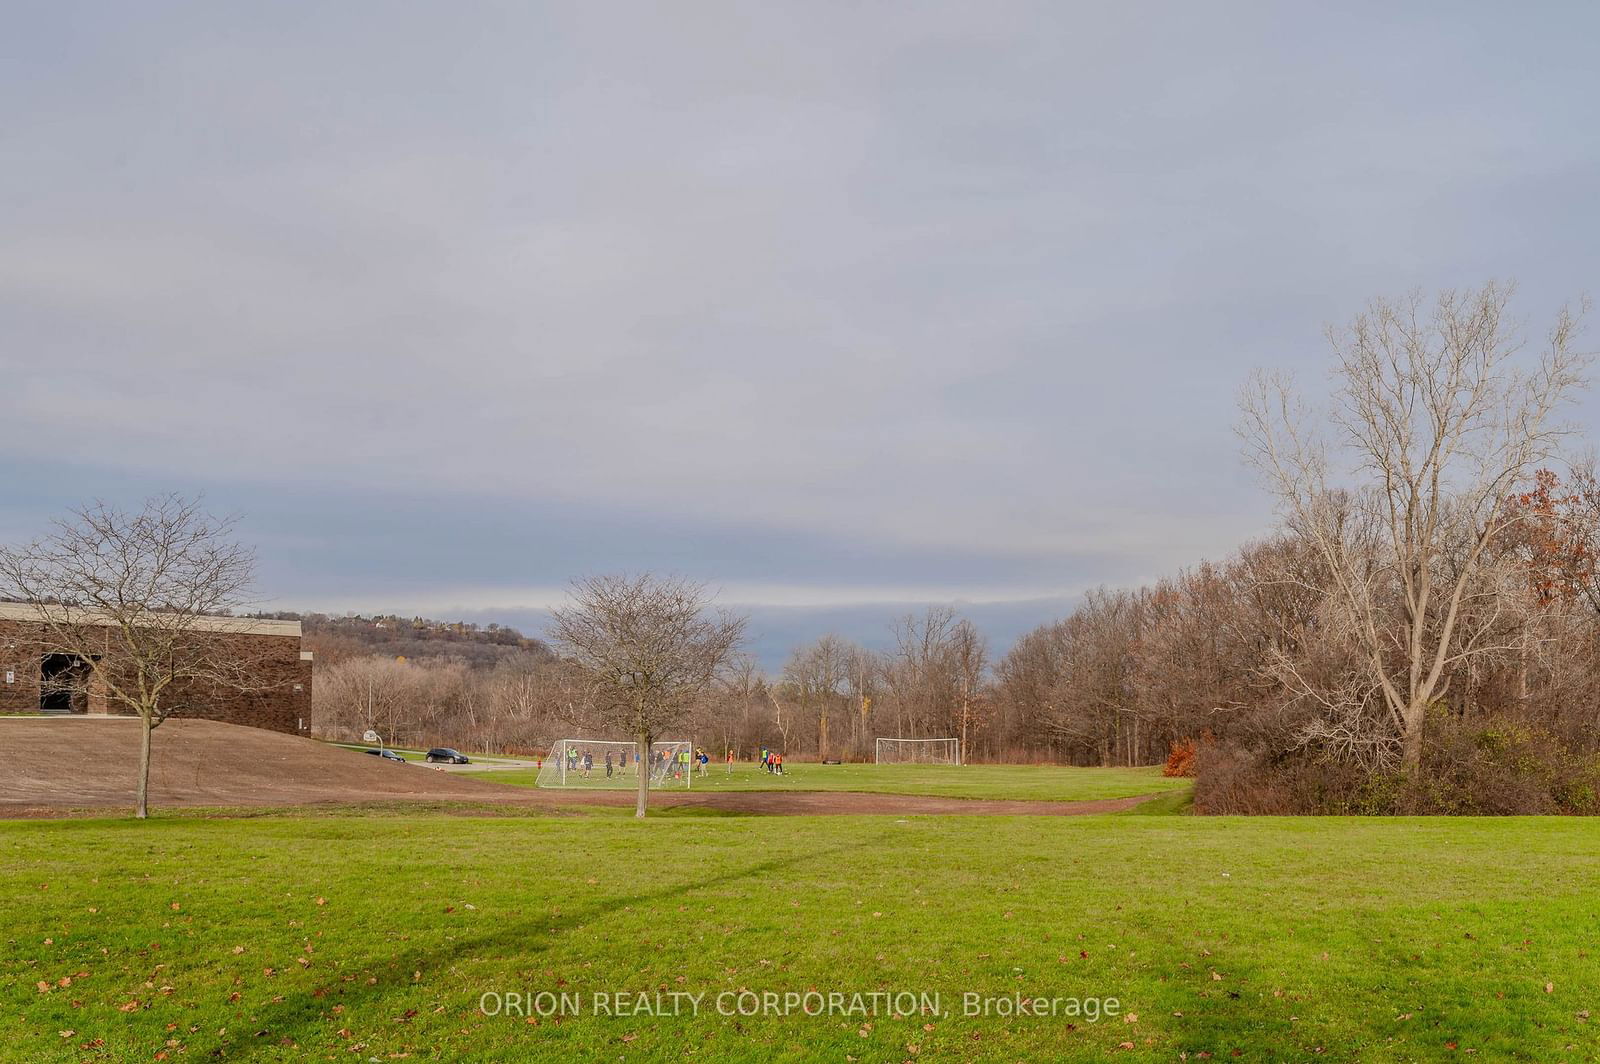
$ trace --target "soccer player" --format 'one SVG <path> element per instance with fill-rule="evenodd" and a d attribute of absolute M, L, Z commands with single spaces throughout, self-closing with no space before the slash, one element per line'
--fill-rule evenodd
<path fill-rule="evenodd" d="M 592 752 L 586 749 L 583 754 L 583 778 L 589 778 L 591 774 L 593 766 L 593 756 Z"/>
<path fill-rule="evenodd" d="M 605 774 L 608 779 L 612 778 L 614 769 L 613 762 L 613 753 L 608 749 L 605 756 Z"/>

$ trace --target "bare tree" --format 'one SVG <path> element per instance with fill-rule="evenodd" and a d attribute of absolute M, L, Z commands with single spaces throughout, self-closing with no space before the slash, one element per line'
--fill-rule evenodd
<path fill-rule="evenodd" d="M 740 651 L 730 656 L 719 677 L 722 698 L 721 731 L 723 738 L 723 753 L 740 747 L 750 739 L 751 715 L 751 703 L 757 689 L 762 683 L 759 664 L 753 655 Z"/>
<path fill-rule="evenodd" d="M 358 737 L 367 730 L 377 730 L 386 744 L 397 745 L 414 738 L 420 727 L 415 711 L 416 699 L 414 690 L 423 671 L 420 666 L 386 657 L 371 656 L 347 659 L 323 668 L 314 687 L 315 718 L 318 734 L 343 739 Z"/>
<path fill-rule="evenodd" d="M 553 611 L 552 634 L 559 649 L 583 670 L 595 711 L 609 724 L 637 738 L 640 765 L 648 764 L 651 743 L 665 728 L 684 719 L 741 642 L 746 619 L 720 611 L 713 614 L 703 585 L 674 577 L 612 575 L 585 577 L 572 584 L 572 606 Z M 636 817 L 645 817 L 648 801 L 648 771 L 639 771 Z"/>
<path fill-rule="evenodd" d="M 898 715 L 896 735 L 907 738 L 906 711 L 911 713 L 910 738 L 922 735 L 937 722 L 948 720 L 947 712 L 953 701 L 955 684 L 952 675 L 950 656 L 952 632 L 956 619 L 955 609 L 948 606 L 928 606 L 921 618 L 908 613 L 890 626 L 897 647 L 890 656 L 885 676 L 896 702 Z"/>
<path fill-rule="evenodd" d="M 950 651 L 958 686 L 957 722 L 959 726 L 960 749 L 963 762 L 969 757 L 969 731 L 982 722 L 981 705 L 981 690 L 988 663 L 988 641 L 970 620 L 963 618 L 951 630 Z"/>
<path fill-rule="evenodd" d="M 793 724 L 786 725 L 784 719 L 784 709 L 770 685 L 765 692 L 774 709 L 774 724 L 779 732 L 780 742 L 780 751 L 786 751 L 789 747 L 789 734 Z"/>
<path fill-rule="evenodd" d="M 784 671 L 784 681 L 794 689 L 803 706 L 814 709 L 817 714 L 818 730 L 817 752 L 820 761 L 829 757 L 829 729 L 831 713 L 843 699 L 841 688 L 849 679 L 850 646 L 837 636 L 830 634 L 794 651 Z"/>
<path fill-rule="evenodd" d="M 846 669 L 851 728 L 851 757 L 864 758 L 867 747 L 868 728 L 874 703 L 878 697 L 883 669 L 879 656 L 862 647 L 853 644 L 849 647 Z"/>
<path fill-rule="evenodd" d="M 1534 465 L 1552 455 L 1562 432 L 1552 416 L 1580 385 L 1587 357 L 1573 350 L 1576 320 L 1563 310 L 1536 360 L 1522 359 L 1523 341 L 1506 311 L 1512 289 L 1491 283 L 1476 291 L 1441 293 L 1430 305 L 1418 293 L 1399 301 L 1376 300 L 1346 328 L 1328 333 L 1337 359 L 1331 420 L 1334 447 L 1316 432 L 1285 377 L 1258 373 L 1244 392 L 1241 431 L 1249 460 L 1263 473 L 1291 530 L 1315 547 L 1331 580 L 1330 592 L 1359 643 L 1403 762 L 1411 770 L 1420 765 L 1425 714 L 1448 688 L 1447 670 L 1473 656 L 1501 650 L 1487 637 L 1494 627 L 1462 628 L 1465 602 L 1510 514 L 1501 502 Z M 1347 472 L 1367 479 L 1357 490 L 1341 490 L 1335 480 Z"/>
<path fill-rule="evenodd" d="M 249 630 L 251 621 L 227 615 L 245 605 L 254 570 L 254 553 L 234 540 L 234 520 L 207 515 L 198 501 L 173 494 L 150 498 L 136 514 L 98 502 L 73 512 L 44 537 L 21 546 L 0 548 L 0 595 L 31 605 L 39 653 L 64 655 L 81 664 L 108 699 L 136 713 L 142 721 L 135 816 L 147 817 L 152 731 L 171 715 L 217 688 L 249 689 L 265 682 L 239 641 L 226 638 Z"/>

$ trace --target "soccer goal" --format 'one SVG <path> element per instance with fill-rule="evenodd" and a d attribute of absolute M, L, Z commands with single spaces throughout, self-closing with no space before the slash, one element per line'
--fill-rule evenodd
<path fill-rule="evenodd" d="M 878 738 L 876 742 L 876 764 L 923 764 L 962 765 L 960 743 L 958 738 L 932 738 L 922 739 Z"/>
<path fill-rule="evenodd" d="M 637 754 L 638 746 L 636 742 L 590 739 L 562 739 L 555 742 L 540 768 L 536 782 L 537 787 L 563 788 L 637 789 L 640 770 L 648 773 L 651 788 L 691 787 L 693 774 L 692 743 L 685 741 L 660 741 L 652 743 L 646 763 L 641 765 Z"/>

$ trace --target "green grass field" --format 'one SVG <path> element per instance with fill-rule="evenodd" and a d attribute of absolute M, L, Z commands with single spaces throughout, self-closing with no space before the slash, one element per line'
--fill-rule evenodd
<path fill-rule="evenodd" d="M 737 763 L 731 776 L 724 766 L 712 766 L 706 777 L 695 776 L 692 789 L 708 792 L 770 790 L 848 791 L 968 798 L 999 798 L 1074 801 L 1129 797 L 1187 790 L 1192 781 L 1162 777 L 1160 767 L 1120 768 L 1079 768 L 1059 766 L 983 765 L 956 766 L 788 763 L 782 776 L 770 774 L 747 762 Z M 475 777 L 489 782 L 535 786 L 537 769 L 495 771 Z M 588 781 L 569 775 L 570 789 L 601 788 L 608 784 L 600 767 Z M 632 784 L 632 776 L 608 781 L 625 789 Z"/>
<path fill-rule="evenodd" d="M 1334 1060 L 1593 1060 L 1600 1055 L 1600 834 L 1592 821 L 1573 819 L 1437 820 L 1234 819 L 1133 815 L 1069 818 L 655 818 L 640 823 L 612 813 L 588 816 L 315 815 L 0 823 L 0 964 L 4 973 L 0 1058 L 22 1060 L 333 1059 L 866 1061 L 935 1060 Z M 720 1015 L 718 994 L 841 994 L 906 993 L 938 996 L 940 1013 L 857 1015 Z M 962 994 L 1119 1000 L 1116 1017 L 966 1017 Z M 597 1016 L 596 993 L 703 994 L 697 1014 Z M 582 1014 L 526 1018 L 480 1013 L 483 994 L 572 994 Z"/>

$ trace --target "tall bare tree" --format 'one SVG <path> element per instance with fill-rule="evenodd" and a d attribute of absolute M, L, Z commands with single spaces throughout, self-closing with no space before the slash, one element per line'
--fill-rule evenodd
<path fill-rule="evenodd" d="M 950 657 L 952 630 L 957 620 L 953 607 L 937 605 L 927 607 L 921 617 L 909 613 L 893 623 L 891 629 L 896 646 L 887 659 L 885 677 L 897 708 L 896 736 L 907 737 L 906 713 L 910 713 L 909 738 L 924 735 L 929 727 L 948 720 L 947 712 L 955 696 Z"/>
<path fill-rule="evenodd" d="M 636 738 L 641 766 L 648 764 L 651 743 L 666 728 L 686 718 L 742 640 L 746 619 L 712 608 L 703 585 L 675 577 L 646 575 L 605 575 L 582 578 L 572 583 L 571 606 L 555 610 L 551 633 L 560 650 L 583 670 L 594 709 L 604 722 Z M 636 816 L 644 817 L 648 806 L 648 771 L 639 771 Z"/>
<path fill-rule="evenodd" d="M 1565 310 L 1558 315 L 1542 350 L 1531 359 L 1507 310 L 1512 288 L 1491 283 L 1476 291 L 1445 291 L 1430 302 L 1417 293 L 1400 300 L 1376 300 L 1346 328 L 1329 330 L 1335 362 L 1329 441 L 1281 375 L 1257 374 L 1244 392 L 1241 431 L 1249 460 L 1263 473 L 1292 532 L 1313 546 L 1327 568 L 1339 626 L 1358 642 L 1403 764 L 1414 770 L 1420 763 L 1427 708 L 1447 691 L 1449 668 L 1476 655 L 1502 650 L 1490 637 L 1496 625 L 1462 627 L 1467 598 L 1512 513 L 1501 502 L 1534 465 L 1552 456 L 1562 433 L 1554 414 L 1580 384 L 1588 358 L 1574 349 L 1576 318 Z M 1344 476 L 1364 478 L 1355 488 L 1341 488 Z"/>
<path fill-rule="evenodd" d="M 850 646 L 838 636 L 828 634 L 813 643 L 795 650 L 784 670 L 784 682 L 793 687 L 802 704 L 816 712 L 818 725 L 817 751 L 819 760 L 826 760 L 829 755 L 829 727 L 832 714 L 843 700 L 841 687 L 849 680 Z"/>
<path fill-rule="evenodd" d="M 252 622 L 227 615 L 245 605 L 254 570 L 254 553 L 234 540 L 234 520 L 207 515 L 198 500 L 172 494 L 150 498 L 137 513 L 98 502 L 74 511 L 42 538 L 20 546 L 0 548 L 0 595 L 32 606 L 36 648 L 42 654 L 65 655 L 80 662 L 108 699 L 135 712 L 142 721 L 135 816 L 147 817 L 153 730 L 171 715 L 216 688 L 247 689 L 265 682 L 240 642 L 226 637 L 246 631 Z"/>
<path fill-rule="evenodd" d="M 982 722 L 981 691 L 988 664 L 988 641 L 970 620 L 963 618 L 951 629 L 950 652 L 958 686 L 957 723 L 959 727 L 960 750 L 963 760 L 969 756 L 969 733 Z"/>
<path fill-rule="evenodd" d="M 883 670 L 879 656 L 866 648 L 852 644 L 849 648 L 846 668 L 847 674 L 848 707 L 851 724 L 850 752 L 853 757 L 863 757 L 866 751 L 868 731 L 873 706 L 880 693 L 880 683 Z"/>
<path fill-rule="evenodd" d="M 718 753 L 725 755 L 729 750 L 738 750 L 751 740 L 751 706 L 763 684 L 763 679 L 758 661 L 752 654 L 742 651 L 731 654 L 719 677 L 722 711 L 721 730 L 724 748 Z"/>

